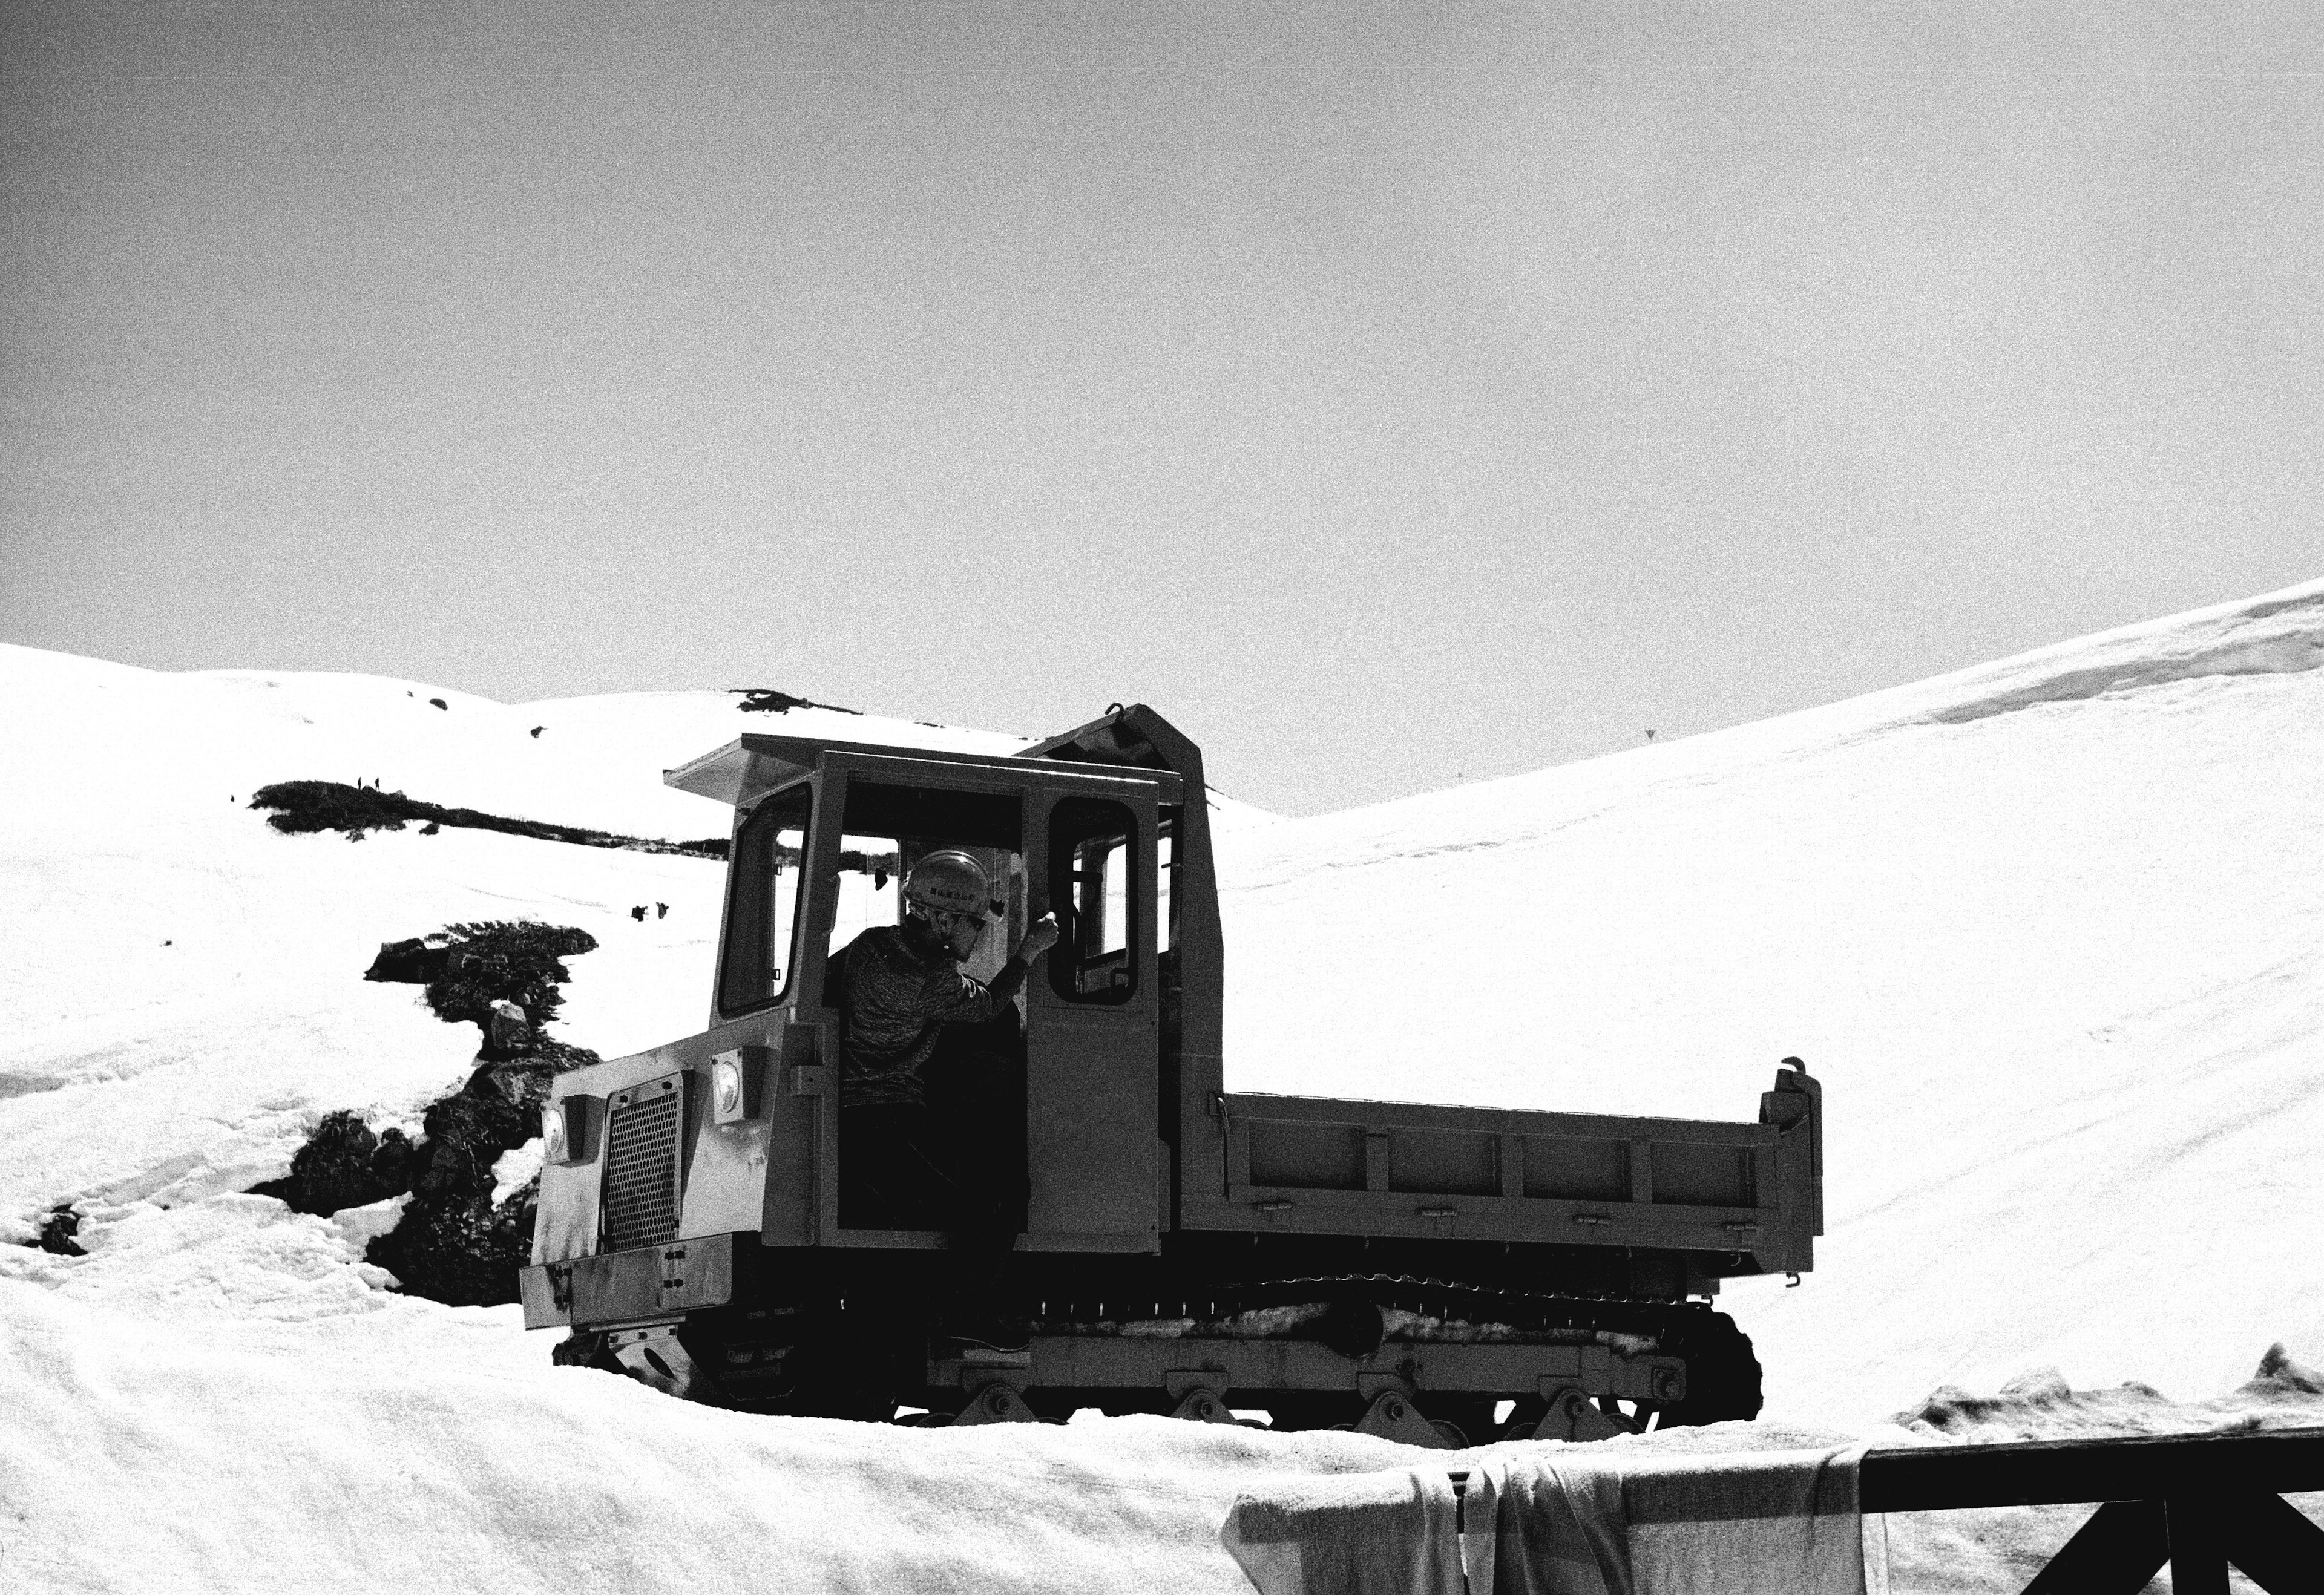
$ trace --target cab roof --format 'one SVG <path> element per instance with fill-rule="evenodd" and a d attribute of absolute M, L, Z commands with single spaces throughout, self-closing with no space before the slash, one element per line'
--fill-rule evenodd
<path fill-rule="evenodd" d="M 1083 778 L 1093 773 L 1152 781 L 1160 788 L 1163 802 L 1176 802 L 1181 783 L 1177 776 L 1165 770 L 1108 768 L 1094 772 L 1088 762 L 1028 754 L 999 755 L 939 751 L 908 745 L 848 742 L 825 737 L 749 733 L 663 773 L 664 785 L 740 807 L 819 767 L 825 753 L 854 753 L 993 770 L 1021 770 L 1030 766 Z"/>

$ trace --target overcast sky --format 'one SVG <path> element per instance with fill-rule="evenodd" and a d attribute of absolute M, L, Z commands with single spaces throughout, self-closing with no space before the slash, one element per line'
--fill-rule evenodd
<path fill-rule="evenodd" d="M 2324 576 L 2324 34 L 2309 5 L 235 5 L 7 2 L 0 265 L 0 639 L 166 668 L 252 666 L 392 673 L 512 700 L 640 688 L 768 687 L 883 713 L 1038 733 L 1141 698 L 1203 740 L 1224 790 L 1304 813 L 1560 762 L 1846 696 L 2089 631 Z"/>

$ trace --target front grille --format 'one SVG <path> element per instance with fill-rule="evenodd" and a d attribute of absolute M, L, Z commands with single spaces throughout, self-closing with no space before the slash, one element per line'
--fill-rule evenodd
<path fill-rule="evenodd" d="M 670 1089 L 639 1093 L 629 1102 L 616 1102 L 609 1113 L 604 1211 L 606 1250 L 619 1250 L 660 1244 L 677 1239 L 679 1221 L 678 1183 L 681 1114 L 680 1093 L 673 1081 Z"/>

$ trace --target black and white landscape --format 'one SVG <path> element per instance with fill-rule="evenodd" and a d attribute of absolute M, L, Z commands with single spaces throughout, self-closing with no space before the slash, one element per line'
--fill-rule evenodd
<path fill-rule="evenodd" d="M 1231 1497 L 1266 1476 L 1443 1461 L 1364 1436 L 1267 1434 L 1132 1417 L 950 1432 L 749 1417 L 685 1406 L 606 1374 L 556 1368 L 513 1307 L 443 1307 L 362 1258 L 405 1198 L 317 1217 L 257 1194 L 331 1110 L 406 1128 L 470 1069 L 475 1031 L 433 1018 L 410 987 L 362 979 L 381 945 L 481 919 L 534 919 L 586 929 L 558 1031 L 610 1057 L 700 1027 L 722 871 L 713 860 L 444 826 L 285 835 L 248 805 L 270 783 L 327 779 L 492 815 L 672 842 L 719 834 L 725 811 L 659 785 L 659 770 L 779 716 L 784 729 L 1007 752 L 1024 740 L 697 692 L 503 705 L 416 681 L 250 670 L 170 674 L 14 646 L 0 650 L 10 746 L 0 776 L 0 1572 L 14 1588 L 624 1589 L 825 1589 L 1236 1590 L 1242 1578 L 1213 1536 Z M 1780 1056 L 1801 1055 L 1827 1083 L 1829 1231 L 1806 1280 L 1729 1291 L 1766 1369 L 1766 1441 L 1856 1434 L 1899 1443 L 2324 1422 L 2324 1267 L 2317 1172 L 2324 1110 L 2324 581 L 2098 635 L 1820 709 L 1526 775 L 1299 820 L 1218 800 L 1230 977 L 1228 1079 L 1238 1088 L 1744 1118 Z M 1900 1589 L 2014 1589 L 2071 1526 L 2070 1511 L 1899 1519 L 1889 1526 Z M 504 1191 L 530 1176 L 538 1148 L 503 1159 Z"/>

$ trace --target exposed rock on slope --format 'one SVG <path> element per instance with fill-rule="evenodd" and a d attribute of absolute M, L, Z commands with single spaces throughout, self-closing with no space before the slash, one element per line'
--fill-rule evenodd
<path fill-rule="evenodd" d="M 252 1194 L 274 1196 L 298 1212 L 327 1216 L 347 1208 L 362 1206 L 403 1194 L 410 1188 L 414 1148 L 400 1127 L 376 1135 L 354 1111 L 341 1110 L 327 1114 L 294 1157 L 290 1174 L 252 1187 Z"/>
<path fill-rule="evenodd" d="M 516 1300 L 515 1272 L 530 1253 L 538 1176 L 510 1194 L 500 1193 L 500 1163 L 533 1139 L 551 1078 L 598 1056 L 549 1037 L 544 1030 L 562 1004 L 561 984 L 571 977 L 562 959 L 594 950 L 595 939 L 579 929 L 528 922 L 460 923 L 426 937 L 386 945 L 364 978 L 424 983 L 429 1009 L 448 1023 L 476 1022 L 483 1038 L 476 1067 L 460 1089 L 428 1106 L 416 1146 L 396 1127 L 376 1135 L 353 1111 L 329 1113 L 295 1157 L 290 1175 L 254 1188 L 254 1194 L 276 1196 L 299 1211 L 326 1215 L 409 1193 L 410 1199 L 394 1229 L 369 1242 L 367 1258 L 394 1274 L 405 1291 L 456 1305 L 492 1305 Z"/>
<path fill-rule="evenodd" d="M 727 845 L 724 838 L 674 842 L 497 816 L 463 807 L 449 808 L 373 787 L 309 779 L 275 783 L 259 788 L 246 807 L 272 810 L 267 823 L 276 830 L 294 835 L 332 830 L 355 842 L 374 830 L 402 831 L 413 819 L 426 822 L 421 834 L 437 834 L 443 826 L 488 831 L 574 844 L 724 859 Z"/>

